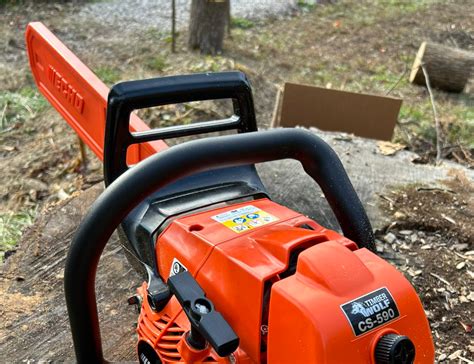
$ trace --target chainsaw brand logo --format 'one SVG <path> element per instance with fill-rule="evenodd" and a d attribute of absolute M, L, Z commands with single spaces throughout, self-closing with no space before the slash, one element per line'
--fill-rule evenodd
<path fill-rule="evenodd" d="M 352 305 L 352 309 L 351 313 L 353 314 L 357 314 L 359 313 L 363 315 L 365 317 L 369 317 L 370 315 L 370 314 L 369 310 L 365 308 L 362 304 L 358 302 L 354 302 Z"/>
<path fill-rule="evenodd" d="M 365 317 L 371 316 L 374 312 L 378 312 L 383 310 L 387 308 L 390 304 L 390 300 L 386 296 L 384 293 L 373 299 L 369 299 L 363 304 L 359 302 L 352 302 L 352 309 L 351 314 L 361 314 Z M 365 308 L 364 304 L 367 306 Z"/>
<path fill-rule="evenodd" d="M 50 65 L 48 71 L 48 78 L 51 83 L 60 93 L 68 103 L 72 106 L 81 114 L 83 113 L 84 105 L 84 100 L 83 96 L 79 94 L 61 74 Z"/>
<path fill-rule="evenodd" d="M 355 335 L 358 336 L 374 329 L 394 319 L 399 316 L 399 311 L 393 298 L 387 288 L 381 288 L 342 305 L 341 308 L 349 322 Z"/>

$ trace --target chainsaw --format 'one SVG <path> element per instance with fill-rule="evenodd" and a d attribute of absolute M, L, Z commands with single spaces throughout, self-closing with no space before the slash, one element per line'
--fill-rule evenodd
<path fill-rule="evenodd" d="M 143 282 L 127 302 L 138 307 L 137 356 L 140 363 L 414 363 L 434 363 L 434 347 L 428 322 L 419 298 L 410 283 L 391 265 L 376 255 L 372 228 L 362 205 L 337 155 L 322 139 L 303 129 L 279 129 L 258 132 L 250 83 L 242 72 L 204 73 L 121 82 L 109 89 L 57 38 L 42 23 L 30 23 L 25 34 L 30 65 L 38 88 L 103 163 L 105 190 L 92 206 L 77 230 L 68 253 L 64 276 L 66 301 L 76 358 L 79 363 L 104 363 L 95 293 L 95 276 L 100 255 L 114 231 L 118 231 L 124 252 L 134 268 L 144 277 Z M 272 201 L 255 168 L 255 164 L 283 159 L 299 160 L 308 175 L 320 186 L 342 230 L 342 234 L 325 228 L 312 219 Z M 234 115 L 225 119 L 151 129 L 133 112 L 140 109 L 180 103 L 230 98 Z M 233 135 L 203 138 L 168 147 L 166 139 L 233 130 Z"/>

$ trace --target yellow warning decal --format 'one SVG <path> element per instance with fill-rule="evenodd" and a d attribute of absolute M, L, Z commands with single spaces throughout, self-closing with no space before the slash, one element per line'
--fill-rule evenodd
<path fill-rule="evenodd" d="M 237 233 L 238 233 L 259 227 L 278 220 L 279 219 L 266 212 L 252 205 L 248 205 L 243 207 L 222 213 L 218 215 L 212 216 L 212 219 L 224 225 Z"/>

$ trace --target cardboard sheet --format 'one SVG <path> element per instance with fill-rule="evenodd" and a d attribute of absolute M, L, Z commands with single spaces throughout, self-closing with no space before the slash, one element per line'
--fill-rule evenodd
<path fill-rule="evenodd" d="M 313 126 L 323 130 L 332 131 L 340 131 L 354 134 L 360 136 L 374 139 L 391 140 L 401 105 L 402 100 L 397 98 L 371 95 L 335 90 L 300 84 L 286 83 L 284 87 L 283 96 L 281 103 L 281 113 L 274 126 L 288 127 L 301 126 L 309 127 Z"/>

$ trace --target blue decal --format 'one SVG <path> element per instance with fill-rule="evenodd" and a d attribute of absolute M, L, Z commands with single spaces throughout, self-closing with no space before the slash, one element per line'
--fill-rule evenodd
<path fill-rule="evenodd" d="M 259 217 L 259 214 L 254 213 L 251 213 L 246 215 L 247 217 L 247 218 L 251 219 L 255 219 Z"/>

